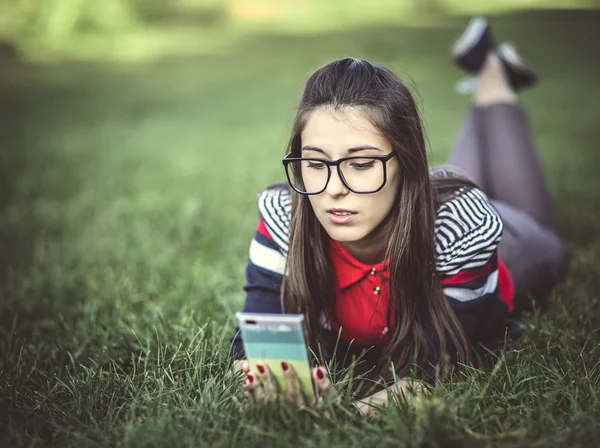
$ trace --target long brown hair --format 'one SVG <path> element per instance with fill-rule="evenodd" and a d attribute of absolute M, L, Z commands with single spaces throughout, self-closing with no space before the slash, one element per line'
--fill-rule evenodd
<path fill-rule="evenodd" d="M 411 93 L 395 74 L 387 69 L 365 61 L 347 58 L 329 63 L 311 75 L 305 86 L 292 127 L 288 150 L 295 157 L 300 157 L 302 131 L 311 112 L 320 107 L 327 107 L 338 110 L 348 107 L 359 108 L 380 132 L 388 138 L 400 164 L 402 174 L 395 204 L 385 221 L 391 230 L 386 252 L 390 273 L 390 299 L 387 310 L 388 325 L 391 330 L 391 339 L 381 352 L 375 372 L 379 378 L 390 379 L 389 361 L 393 362 L 396 375 L 403 376 L 409 372 L 418 354 L 427 358 L 429 332 L 434 331 L 439 351 L 439 364 L 443 366 L 447 354 L 465 362 L 469 357 L 469 349 L 460 325 L 443 292 L 435 267 L 434 227 L 437 207 L 460 187 L 469 184 L 467 180 L 444 171 L 430 179 L 425 140 L 421 120 Z M 310 346 L 315 349 L 322 330 L 320 319 L 321 312 L 335 309 L 334 272 L 329 258 L 326 232 L 317 219 L 307 197 L 292 191 L 292 210 L 288 262 L 288 277 L 284 282 L 282 293 L 287 305 L 285 312 L 305 314 Z M 390 325 L 393 312 L 395 325 Z"/>

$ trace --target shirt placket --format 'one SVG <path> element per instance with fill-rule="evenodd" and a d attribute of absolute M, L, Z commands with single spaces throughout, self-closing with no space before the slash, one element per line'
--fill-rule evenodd
<path fill-rule="evenodd" d="M 382 277 L 380 276 L 378 280 L 375 280 L 378 272 L 376 268 L 371 268 L 369 274 L 373 280 L 376 286 L 374 287 L 373 294 L 378 297 L 381 293 L 381 281 Z M 389 330 L 388 326 L 384 326 L 381 330 L 381 335 L 384 336 L 389 332 Z"/>

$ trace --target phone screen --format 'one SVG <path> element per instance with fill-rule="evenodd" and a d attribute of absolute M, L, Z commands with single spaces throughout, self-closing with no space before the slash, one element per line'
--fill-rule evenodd
<path fill-rule="evenodd" d="M 251 370 L 257 371 L 256 363 L 261 363 L 267 366 L 282 390 L 287 390 L 287 384 L 281 366 L 282 361 L 287 362 L 294 370 L 305 395 L 310 398 L 315 396 L 310 367 L 307 348 L 305 343 L 304 316 L 291 314 L 261 314 L 237 313 L 236 317 L 241 331 L 245 351 Z"/>

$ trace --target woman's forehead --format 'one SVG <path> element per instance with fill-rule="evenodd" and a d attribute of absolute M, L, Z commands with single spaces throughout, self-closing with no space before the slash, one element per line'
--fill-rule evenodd
<path fill-rule="evenodd" d="M 320 148 L 332 156 L 341 156 L 350 148 L 367 145 L 379 148 L 385 153 L 391 151 L 391 145 L 388 139 L 375 128 L 363 110 L 353 107 L 348 107 L 337 110 L 332 108 L 320 108 L 313 111 L 308 117 L 301 135 L 302 146 L 310 146 Z"/>

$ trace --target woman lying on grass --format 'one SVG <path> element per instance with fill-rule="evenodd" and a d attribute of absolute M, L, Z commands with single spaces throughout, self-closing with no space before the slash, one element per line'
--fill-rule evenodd
<path fill-rule="evenodd" d="M 350 360 L 352 355 L 363 355 L 362 375 L 390 386 L 395 378 L 406 378 L 413 373 L 427 381 L 435 375 L 435 367 L 476 361 L 485 348 L 494 350 L 502 346 L 509 319 L 531 307 L 531 297 L 543 305 L 563 267 L 563 251 L 544 180 L 528 131 L 524 112 L 516 101 L 516 90 L 534 84 L 535 76 L 508 44 L 495 48 L 488 25 L 482 18 L 474 20 L 454 47 L 455 61 L 476 76 L 475 98 L 447 168 L 429 170 L 421 120 L 410 92 L 391 71 L 365 61 L 348 58 L 332 62 L 316 71 L 306 83 L 293 126 L 288 153 L 283 160 L 289 184 L 270 187 L 259 196 L 260 221 L 251 247 L 245 288 L 247 296 L 243 311 L 257 313 L 301 313 L 305 316 L 310 346 L 314 353 L 323 353 L 325 360 Z M 235 364 L 245 372 L 244 389 L 248 398 L 269 399 L 278 393 L 265 366 L 251 372 L 246 361 Z M 322 396 L 333 391 L 325 366 L 314 368 L 313 379 Z M 385 388 L 359 403 L 383 403 L 389 396 Z M 243 343 L 237 335 L 231 353 L 239 360 L 244 358 Z M 285 362 L 281 365 L 293 391 L 293 373 Z M 367 389 L 359 388 L 360 398 Z"/>

